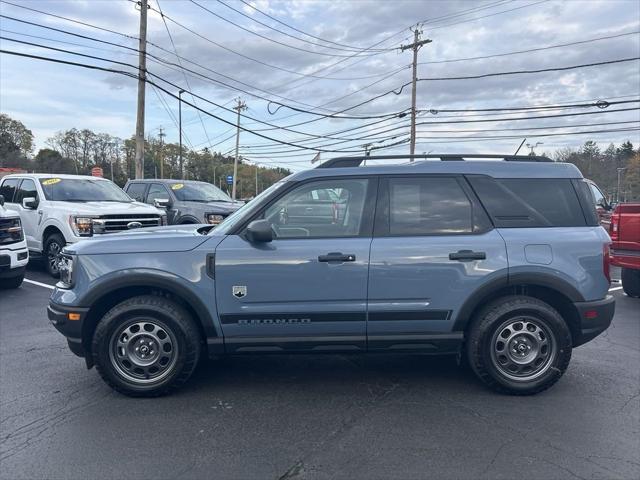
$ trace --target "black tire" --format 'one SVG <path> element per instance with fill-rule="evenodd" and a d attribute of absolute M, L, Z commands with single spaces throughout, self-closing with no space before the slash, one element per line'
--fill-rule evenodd
<path fill-rule="evenodd" d="M 57 258 L 66 244 L 64 237 L 58 233 L 50 235 L 45 239 L 43 253 L 43 260 L 45 263 L 45 268 L 50 275 L 55 278 L 59 278 L 60 274 L 57 265 Z"/>
<path fill-rule="evenodd" d="M 553 385 L 565 372 L 569 364 L 572 351 L 572 341 L 570 331 L 566 323 L 556 310 L 546 303 L 534 298 L 525 296 L 506 296 L 491 302 L 476 315 L 468 332 L 466 345 L 468 361 L 476 375 L 488 386 L 497 392 L 515 395 L 532 395 L 545 390 Z"/>
<path fill-rule="evenodd" d="M 23 282 L 24 278 L 24 272 L 23 274 L 10 278 L 0 279 L 0 289 L 15 289 L 20 287 Z"/>
<path fill-rule="evenodd" d="M 92 341 L 92 353 L 94 362 L 104 381 L 114 389 L 123 394 L 135 397 L 152 397 L 166 394 L 178 388 L 189 379 L 198 363 L 201 352 L 201 338 L 198 328 L 187 311 L 175 302 L 161 297 L 148 295 L 136 297 L 126 300 L 109 310 L 97 325 Z M 136 347 L 144 348 L 146 344 L 150 355 L 147 360 Z M 171 349 L 166 350 L 167 343 Z M 141 364 L 153 361 L 147 365 Z"/>
<path fill-rule="evenodd" d="M 640 270 L 626 268 L 622 268 L 621 277 L 623 290 L 628 296 L 636 298 L 640 298 Z"/>

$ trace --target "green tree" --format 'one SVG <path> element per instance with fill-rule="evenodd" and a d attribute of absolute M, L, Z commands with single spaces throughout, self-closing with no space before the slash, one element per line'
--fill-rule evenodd
<path fill-rule="evenodd" d="M 12 118 L 5 114 L 0 114 L 0 151 L 13 151 L 17 148 L 19 152 L 23 157 L 27 157 L 31 152 L 33 148 L 33 143 L 34 137 L 32 132 L 21 122 Z"/>
<path fill-rule="evenodd" d="M 64 157 L 56 150 L 46 148 L 38 151 L 34 159 L 34 167 L 37 172 L 46 173 L 50 173 L 71 174 L 75 172 L 75 167 L 72 160 Z"/>

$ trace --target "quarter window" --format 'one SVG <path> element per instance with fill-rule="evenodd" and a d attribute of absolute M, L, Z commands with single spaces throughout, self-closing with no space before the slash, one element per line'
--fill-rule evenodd
<path fill-rule="evenodd" d="M 18 185 L 21 179 L 17 179 L 5 179 L 0 188 L 0 195 L 2 195 L 7 203 L 12 203 Z"/>
<path fill-rule="evenodd" d="M 301 238 L 342 237 L 356 236 L 360 235 L 362 229 L 366 198 L 369 181 L 365 179 L 334 179 L 308 183 L 300 186 L 289 192 L 265 210 L 264 218 L 270 222 L 274 231 L 276 238 Z"/>
<path fill-rule="evenodd" d="M 393 178 L 389 180 L 389 235 L 437 235 L 473 233 L 473 211 L 471 202 L 455 178 L 434 177 L 430 178 Z"/>
<path fill-rule="evenodd" d="M 146 184 L 142 183 L 134 183 L 129 185 L 126 192 L 132 199 L 140 202 L 144 202 L 144 195 L 146 187 Z"/>

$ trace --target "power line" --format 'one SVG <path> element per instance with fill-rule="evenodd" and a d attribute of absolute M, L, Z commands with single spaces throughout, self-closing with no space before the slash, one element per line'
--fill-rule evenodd
<path fill-rule="evenodd" d="M 464 80 L 485 78 L 490 77 L 511 75 L 541 73 L 555 71 L 564 71 L 581 68 L 622 63 L 632 61 L 640 60 L 640 57 L 630 57 L 621 59 L 583 64 L 564 67 L 554 67 L 542 69 L 523 70 L 515 71 L 499 72 L 467 76 L 445 77 L 431 77 L 419 78 L 418 81 L 433 81 L 456 80 Z"/>
<path fill-rule="evenodd" d="M 190 91 L 192 86 L 190 84 L 179 57 L 177 49 L 170 31 L 162 13 L 162 11 L 159 0 L 156 0 L 164 25 L 177 59 L 180 66 L 182 70 L 183 77 L 187 86 Z M 210 144 L 211 141 L 200 112 L 197 112 L 198 116 L 207 140 Z M 193 103 L 197 104 L 193 95 L 191 95 Z"/>
<path fill-rule="evenodd" d="M 496 54 L 445 60 L 423 62 L 419 62 L 418 65 L 440 64 L 447 63 L 451 63 L 484 59 L 494 58 L 541 51 L 571 46 L 586 44 L 599 41 L 618 38 L 631 35 L 639 34 L 640 31 L 634 31 L 625 33 L 600 37 L 585 40 L 547 46 Z"/>
<path fill-rule="evenodd" d="M 349 57 L 350 55 L 322 52 L 318 52 L 288 44 L 271 38 L 265 35 L 255 32 L 220 15 L 200 4 L 194 0 L 189 1 L 214 16 L 246 32 L 273 43 L 289 48 L 308 53 L 332 57 Z M 366 56 L 374 56 L 383 53 L 387 53 L 384 51 L 378 51 L 380 52 L 366 53 Z M 361 50 L 356 53 L 363 53 L 367 50 Z"/>

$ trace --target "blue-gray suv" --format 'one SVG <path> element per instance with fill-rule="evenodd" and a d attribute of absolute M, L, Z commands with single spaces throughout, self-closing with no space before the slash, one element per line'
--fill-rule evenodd
<path fill-rule="evenodd" d="M 65 248 L 60 263 L 61 277 L 48 306 L 48 316 L 57 329 L 66 336 L 71 350 L 97 369 L 108 385 L 129 396 L 152 396 L 167 393 L 187 381 L 201 357 L 239 354 L 369 352 L 451 354 L 468 362 L 482 382 L 500 392 L 522 395 L 538 393 L 554 384 L 568 368 L 572 350 L 607 330 L 614 314 L 614 299 L 607 294 L 610 284 L 608 266 L 609 236 L 599 224 L 590 188 L 575 165 L 553 162 L 546 158 L 464 154 L 365 158 L 338 158 L 278 182 L 217 226 L 187 225 L 144 229 L 78 243 Z"/>

